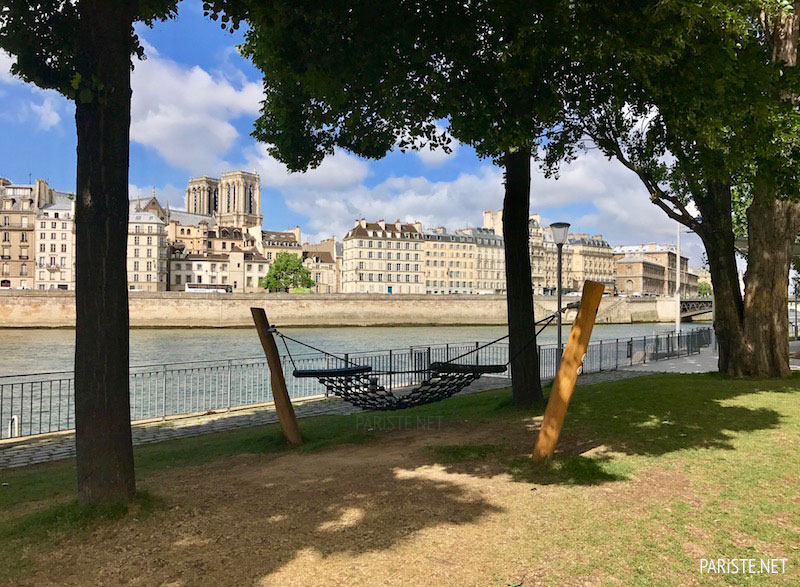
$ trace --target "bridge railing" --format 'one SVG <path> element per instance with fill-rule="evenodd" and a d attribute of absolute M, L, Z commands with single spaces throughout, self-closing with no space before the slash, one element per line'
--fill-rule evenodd
<path fill-rule="evenodd" d="M 172 418 L 196 414 L 224 412 L 272 402 L 272 394 L 268 366 L 262 358 L 248 358 L 131 367 L 129 379 L 130 415 L 133 422 Z M 491 377 L 510 378 L 508 343 L 498 343 L 483 347 L 481 342 L 443 344 L 350 354 L 339 359 L 321 354 L 296 355 L 293 363 L 287 355 L 281 358 L 290 396 L 296 399 L 323 395 L 326 389 L 315 378 L 294 378 L 292 369 L 315 369 L 341 366 L 346 361 L 372 366 L 379 384 L 391 390 L 418 384 L 430 375 L 430 363 L 437 361 L 506 365 L 506 371 Z M 0 377 L 0 439 L 37 435 L 74 429 L 75 424 L 74 405 L 74 380 L 72 372 L 53 372 Z M 690 330 L 678 336 L 670 333 L 630 338 L 604 339 L 590 343 L 581 368 L 585 374 L 698 353 L 711 343 L 713 334 L 710 328 Z M 556 375 L 558 350 L 554 344 L 537 347 L 542 380 L 552 379 Z"/>

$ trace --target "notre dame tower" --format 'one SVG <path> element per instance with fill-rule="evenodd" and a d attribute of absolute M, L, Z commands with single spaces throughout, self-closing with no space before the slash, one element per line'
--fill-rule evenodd
<path fill-rule="evenodd" d="M 260 179 L 258 174 L 240 171 L 222 173 L 220 179 L 205 176 L 189 179 L 186 191 L 186 207 L 188 212 L 198 214 L 213 216 L 219 226 L 231 226 L 243 228 L 262 225 L 260 189 Z"/>

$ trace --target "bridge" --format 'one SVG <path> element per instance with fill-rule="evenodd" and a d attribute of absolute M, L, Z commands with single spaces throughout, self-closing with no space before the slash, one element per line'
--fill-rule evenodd
<path fill-rule="evenodd" d="M 690 321 L 693 317 L 705 314 L 710 314 L 713 310 L 713 303 L 711 298 L 682 298 L 680 303 L 681 309 L 681 321 Z"/>

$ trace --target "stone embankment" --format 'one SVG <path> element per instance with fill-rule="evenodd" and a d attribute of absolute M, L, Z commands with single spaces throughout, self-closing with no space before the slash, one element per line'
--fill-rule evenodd
<path fill-rule="evenodd" d="M 483 325 L 501 325 L 506 323 L 506 304 L 504 296 L 494 295 L 457 296 L 415 295 L 330 294 L 318 295 L 288 294 L 218 294 L 171 292 L 131 292 L 129 302 L 131 326 L 136 328 L 217 327 L 252 327 L 250 307 L 264 307 L 273 324 L 283 326 Z M 0 327 L 15 328 L 68 328 L 74 326 L 75 313 L 73 292 L 0 290 Z M 619 324 L 649 322 L 669 322 L 674 320 L 675 302 L 670 299 L 645 298 L 635 299 L 609 297 L 602 300 L 597 317 L 597 323 Z M 536 318 L 544 317 L 556 309 L 554 297 L 537 297 L 535 301 Z M 575 310 L 569 310 L 566 316 L 567 323 L 574 318 Z"/>

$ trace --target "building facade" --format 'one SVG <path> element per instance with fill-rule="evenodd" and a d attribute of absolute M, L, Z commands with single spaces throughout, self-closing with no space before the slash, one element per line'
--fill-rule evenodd
<path fill-rule="evenodd" d="M 75 290 L 75 202 L 74 197 L 63 194 L 56 194 L 52 202 L 41 207 L 37 214 L 35 235 L 36 243 L 36 288 L 40 290 L 56 289 L 67 290 Z"/>
<path fill-rule="evenodd" d="M 471 236 L 475 245 L 475 281 L 474 294 L 506 294 L 505 258 L 504 239 L 492 229 L 484 228 L 466 228 L 456 231 Z"/>
<path fill-rule="evenodd" d="M 355 225 L 343 239 L 342 275 L 341 279 L 342 293 L 425 294 L 423 235 L 420 223 L 406 224 L 400 222 L 388 223 L 382 220 L 372 224 L 361 218 L 355 221 Z"/>
<path fill-rule="evenodd" d="M 306 243 L 302 245 L 303 265 L 310 273 L 316 285 L 311 289 L 315 293 L 336 293 L 340 292 L 341 257 L 337 255 L 337 243 L 335 237 L 314 244 Z"/>
<path fill-rule="evenodd" d="M 434 294 L 470 294 L 475 293 L 476 285 L 476 244 L 471 234 L 459 232 L 450 233 L 443 227 L 438 227 L 433 230 L 423 231 L 424 270 L 425 280 L 425 293 Z"/>
<path fill-rule="evenodd" d="M 57 194 L 44 180 L 37 180 L 32 184 L 15 184 L 6 179 L 0 178 L 0 289 L 34 289 L 36 276 L 35 271 L 36 256 L 35 247 L 35 224 L 38 211 L 43 207 L 53 204 Z M 58 195 L 67 197 L 66 193 Z"/>
<path fill-rule="evenodd" d="M 613 248 L 615 263 L 627 256 L 633 256 L 640 257 L 664 267 L 664 276 L 659 292 L 652 295 L 674 296 L 676 291 L 676 269 L 678 265 L 676 261 L 676 249 L 674 245 L 658 245 L 653 243 L 642 245 L 620 246 Z M 681 256 L 680 260 L 681 296 L 688 297 L 693 297 L 697 295 L 698 276 L 688 270 L 688 258 Z M 616 285 L 620 289 L 619 278 Z"/>
<path fill-rule="evenodd" d="M 157 216 L 150 212 L 138 211 L 129 214 L 127 247 L 127 262 L 128 286 L 131 291 L 163 291 L 167 290 L 169 268 L 167 254 L 167 234 L 165 222 Z"/>
<path fill-rule="evenodd" d="M 189 179 L 186 191 L 186 209 L 188 213 L 214 217 L 217 225 L 241 227 L 261 226 L 263 218 L 261 212 L 260 178 L 258 174 L 242 171 L 223 172 L 219 179 L 206 176 Z"/>
<path fill-rule="evenodd" d="M 619 294 L 632 295 L 637 294 L 654 296 L 663 294 L 666 268 L 660 264 L 641 256 L 635 255 L 627 255 L 616 260 L 616 287 Z"/>
<path fill-rule="evenodd" d="M 601 235 L 591 236 L 587 233 L 570 234 L 562 248 L 562 288 L 566 291 L 578 291 L 582 289 L 584 281 L 589 280 L 603 283 L 608 291 L 612 291 L 615 283 L 613 249 Z M 558 284 L 558 249 L 549 226 L 543 226 L 540 214 L 532 214 L 529 218 L 529 250 L 531 270 L 531 281 L 534 294 L 541 295 L 550 295 L 556 292 Z M 502 210 L 496 211 L 485 211 L 483 215 L 483 227 L 502 236 Z"/>

